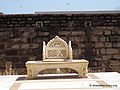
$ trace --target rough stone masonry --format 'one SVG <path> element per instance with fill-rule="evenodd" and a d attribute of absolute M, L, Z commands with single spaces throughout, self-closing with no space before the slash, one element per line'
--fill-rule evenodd
<path fill-rule="evenodd" d="M 0 70 L 4 72 L 6 62 L 12 62 L 12 69 L 17 70 L 15 69 L 20 69 L 22 68 L 24 72 L 25 70 L 25 62 L 29 60 L 41 60 L 42 58 L 42 43 L 43 39 L 46 43 L 47 42 L 57 35 L 63 39 L 68 42 L 69 40 L 72 41 L 73 55 L 74 59 L 86 59 L 90 62 L 89 65 L 89 71 L 93 72 L 106 71 L 115 71 L 120 72 L 120 12 L 113 11 L 97 12 L 81 12 L 77 11 L 79 12 L 38 12 L 34 14 L 8 14 L 0 13 Z"/>

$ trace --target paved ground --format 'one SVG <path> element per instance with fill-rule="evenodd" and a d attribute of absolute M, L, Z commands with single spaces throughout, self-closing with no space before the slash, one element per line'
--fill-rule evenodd
<path fill-rule="evenodd" d="M 27 76 L 25 75 L 13 75 L 9 76 L 9 75 L 4 76 L 0 76 L 0 90 L 10 90 L 8 89 L 13 90 L 120 90 L 120 74 L 116 72 L 102 72 L 100 73 L 88 73 L 88 78 L 78 78 L 77 74 L 53 74 L 43 75 L 39 75 L 37 79 L 33 80 L 27 80 Z"/>

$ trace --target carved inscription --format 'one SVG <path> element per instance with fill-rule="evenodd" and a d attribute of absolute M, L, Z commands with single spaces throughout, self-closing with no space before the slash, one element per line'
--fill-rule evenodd
<path fill-rule="evenodd" d="M 48 50 L 48 57 L 57 57 L 57 50 Z"/>
<path fill-rule="evenodd" d="M 66 55 L 66 51 L 64 50 L 60 50 L 59 53 L 59 57 L 65 57 Z"/>
<path fill-rule="evenodd" d="M 45 58 L 46 57 L 48 59 L 65 59 L 69 58 L 68 53 L 68 48 L 69 48 L 66 42 L 57 36 L 56 37 L 49 41 L 47 45 L 45 50 L 46 54 Z"/>
<path fill-rule="evenodd" d="M 64 50 L 48 50 L 48 57 L 65 57 L 66 55 L 66 51 Z"/>
<path fill-rule="evenodd" d="M 52 43 L 51 43 L 49 47 L 51 47 L 54 48 L 52 47 L 59 48 L 65 47 L 63 43 L 59 42 L 54 42 Z"/>

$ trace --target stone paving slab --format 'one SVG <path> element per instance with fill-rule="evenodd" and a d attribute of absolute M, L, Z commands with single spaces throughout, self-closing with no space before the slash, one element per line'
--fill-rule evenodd
<path fill-rule="evenodd" d="M 120 90 L 120 74 L 116 72 L 102 72 L 98 73 L 88 73 L 88 78 L 79 78 L 78 79 L 77 74 L 53 74 L 39 75 L 37 79 L 31 80 L 27 80 L 27 75 L 12 75 L 0 76 L 0 90 Z"/>
<path fill-rule="evenodd" d="M 9 89 L 14 83 L 17 78 L 21 76 L 19 75 L 3 75 L 5 76 L 0 76 L 0 90 L 9 90 Z"/>

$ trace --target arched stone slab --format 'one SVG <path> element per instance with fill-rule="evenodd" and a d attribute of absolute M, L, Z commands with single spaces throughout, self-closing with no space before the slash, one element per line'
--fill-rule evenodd
<path fill-rule="evenodd" d="M 62 39 L 57 36 L 56 37 L 49 41 L 47 45 L 46 46 L 44 41 L 43 44 L 43 61 L 67 61 L 72 60 L 72 51 L 71 44 L 70 40 L 68 45 L 63 39 Z"/>

